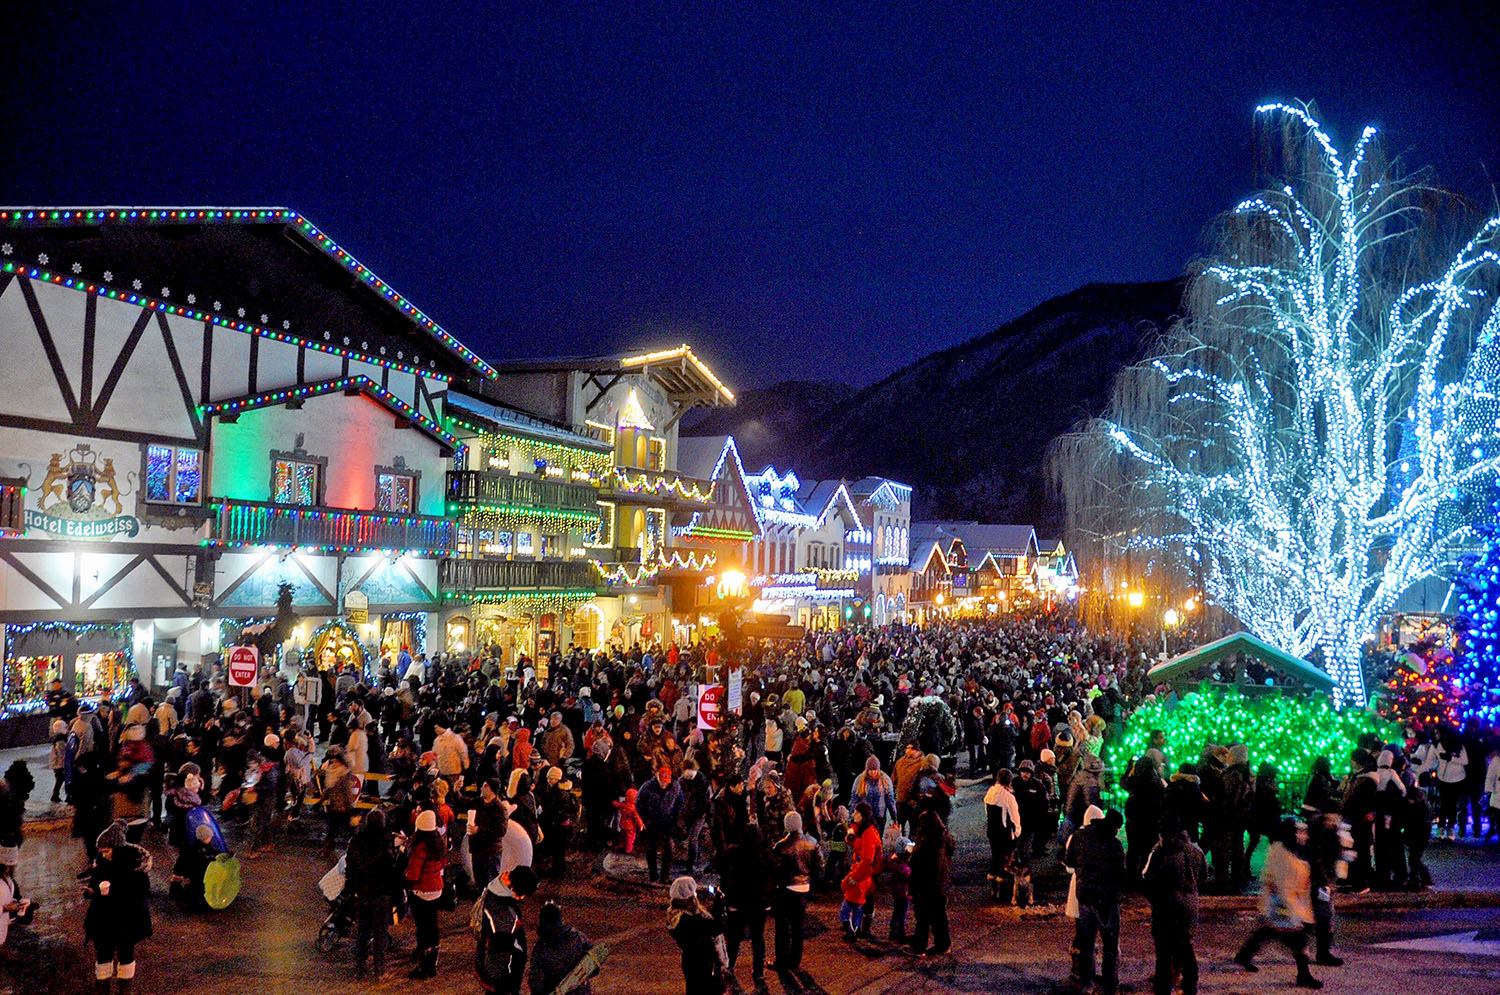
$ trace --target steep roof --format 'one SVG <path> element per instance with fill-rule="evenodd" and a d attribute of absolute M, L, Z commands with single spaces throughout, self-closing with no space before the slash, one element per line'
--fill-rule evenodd
<path fill-rule="evenodd" d="M 1036 549 L 1037 543 L 1034 528 L 1028 525 L 996 525 L 962 521 L 938 520 L 913 523 L 912 528 L 914 537 L 919 527 L 934 534 L 959 538 L 973 558 L 988 553 L 1005 556 L 1020 556 Z"/>
<path fill-rule="evenodd" d="M 0 209 L 3 269 L 77 289 L 95 291 L 147 307 L 244 331 L 305 342 L 314 347 L 434 375 L 494 377 L 493 368 L 298 212 L 284 207 L 240 208 L 21 207 Z"/>
<path fill-rule="evenodd" d="M 445 404 L 445 411 L 499 433 L 509 433 L 541 441 L 607 453 L 613 450 L 607 443 L 528 413 L 450 389 Z"/>
<path fill-rule="evenodd" d="M 1148 679 L 1154 682 L 1168 682 L 1187 677 L 1202 668 L 1216 663 L 1229 656 L 1241 654 L 1257 659 L 1278 673 L 1292 677 L 1320 691 L 1331 691 L 1336 684 L 1332 677 L 1309 662 L 1285 652 L 1247 632 L 1239 632 L 1214 641 L 1155 665 L 1148 672 Z"/>
<path fill-rule="evenodd" d="M 595 374 L 642 373 L 654 380 L 672 400 L 714 406 L 735 404 L 735 395 L 693 351 L 687 344 L 642 352 L 599 356 L 564 357 L 510 361 L 498 365 L 499 371 L 509 373 L 555 373 L 582 372 Z"/>

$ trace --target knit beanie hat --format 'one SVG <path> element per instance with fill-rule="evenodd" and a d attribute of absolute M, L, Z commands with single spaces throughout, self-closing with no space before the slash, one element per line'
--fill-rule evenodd
<path fill-rule="evenodd" d="M 118 848 L 126 844 L 126 822 L 121 819 L 116 819 L 96 838 L 96 848 Z"/>
<path fill-rule="evenodd" d="M 420 812 L 416 819 L 415 826 L 416 832 L 434 832 L 437 828 L 437 817 L 435 812 L 429 809 Z"/>

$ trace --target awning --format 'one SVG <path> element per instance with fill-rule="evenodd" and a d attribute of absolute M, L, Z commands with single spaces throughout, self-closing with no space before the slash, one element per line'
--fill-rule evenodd
<path fill-rule="evenodd" d="M 1336 684 L 1332 677 L 1309 662 L 1279 649 L 1247 632 L 1240 632 L 1217 640 L 1157 664 L 1150 669 L 1147 677 L 1154 683 L 1171 683 L 1234 655 L 1241 654 L 1255 659 L 1279 674 L 1292 677 L 1318 690 L 1331 691 Z"/>

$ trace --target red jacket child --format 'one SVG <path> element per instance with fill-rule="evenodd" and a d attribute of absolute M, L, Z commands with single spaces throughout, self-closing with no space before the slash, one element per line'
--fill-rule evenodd
<path fill-rule="evenodd" d="M 638 793 L 636 788 L 627 789 L 624 799 L 616 800 L 612 803 L 618 814 L 620 829 L 624 852 L 632 855 L 637 834 L 644 828 L 644 823 L 638 812 L 636 802 Z"/>

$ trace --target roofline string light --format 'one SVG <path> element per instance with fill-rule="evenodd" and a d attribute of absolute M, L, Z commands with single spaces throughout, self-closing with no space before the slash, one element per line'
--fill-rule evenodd
<path fill-rule="evenodd" d="M 155 208 L 135 209 L 102 208 L 96 209 L 0 209 L 0 223 L 16 226 L 69 226 L 127 222 L 154 223 L 173 222 L 187 224 L 215 223 L 278 222 L 293 224 L 323 253 L 340 264 L 377 292 L 389 303 L 455 354 L 492 380 L 498 377 L 497 371 L 323 232 L 300 212 L 284 208 L 225 209 L 219 208 Z M 201 312 L 170 306 L 166 310 L 233 327 L 246 324 L 225 322 Z"/>
<path fill-rule="evenodd" d="M 465 446 L 459 439 L 432 420 L 364 375 L 355 375 L 270 391 L 231 400 L 205 403 L 197 406 L 201 415 L 215 415 L 234 414 L 269 406 L 320 396 L 347 390 L 356 390 L 392 408 L 402 417 L 416 424 L 456 452 L 462 452 Z"/>

